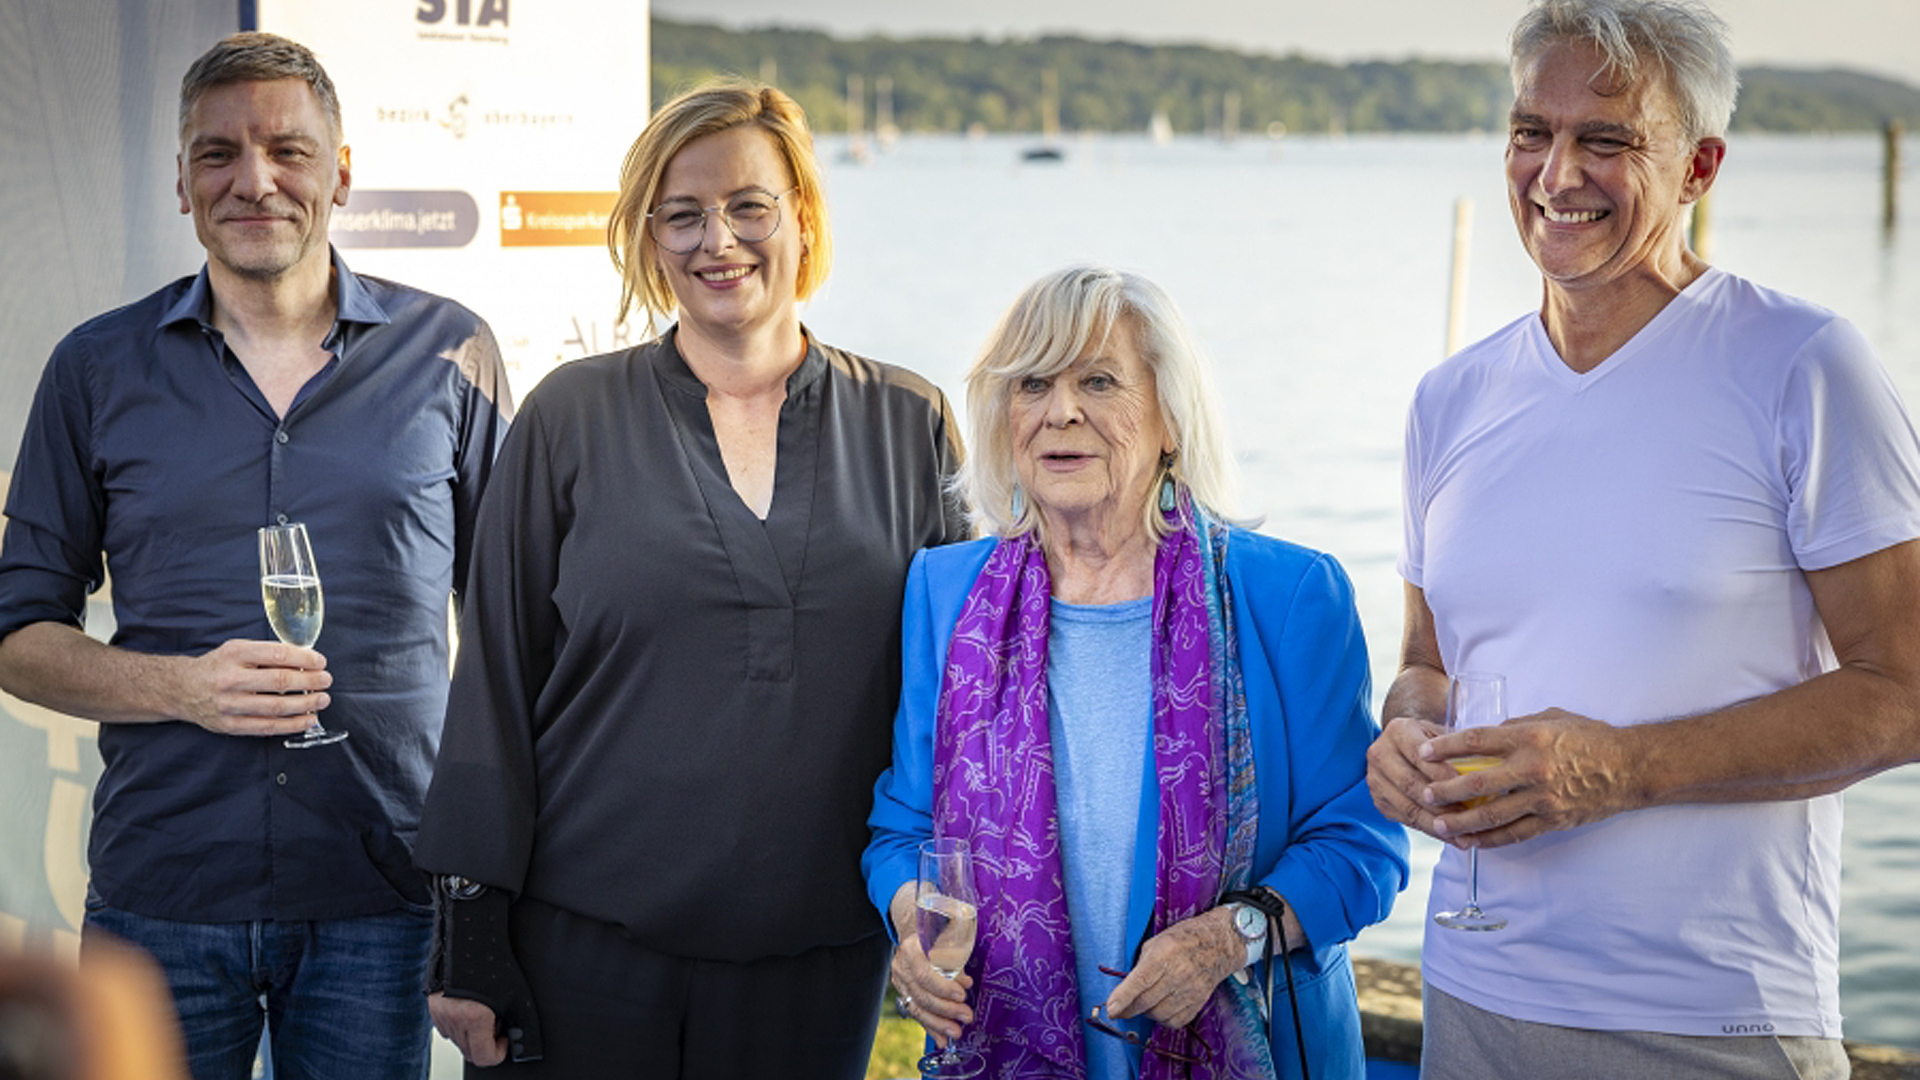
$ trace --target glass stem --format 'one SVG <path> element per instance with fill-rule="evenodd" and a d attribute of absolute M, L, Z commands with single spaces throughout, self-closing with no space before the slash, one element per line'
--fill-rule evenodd
<path fill-rule="evenodd" d="M 1469 848 L 1469 895 L 1467 909 L 1469 913 L 1478 914 L 1480 911 L 1477 894 L 1477 858 L 1478 848 Z"/>

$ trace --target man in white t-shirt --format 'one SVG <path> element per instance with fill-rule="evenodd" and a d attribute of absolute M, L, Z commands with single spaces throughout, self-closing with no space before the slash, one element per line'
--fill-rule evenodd
<path fill-rule="evenodd" d="M 1463 906 L 1468 848 L 1479 850 L 1478 903 L 1506 925 L 1478 933 L 1429 924 L 1423 953 L 1427 1015 L 1423 1078 L 1847 1076 L 1837 997 L 1840 795 L 1850 783 L 1920 756 L 1920 443 L 1888 379 L 1858 331 L 1834 314 L 1709 267 L 1686 247 L 1685 212 L 1715 181 L 1738 83 L 1720 22 L 1692 0 L 1538 0 L 1513 33 L 1514 106 L 1506 160 L 1511 206 L 1523 242 L 1545 279 L 1542 308 L 1448 360 L 1423 379 L 1409 415 L 1405 468 L 1407 619 L 1401 670 L 1385 701 L 1386 729 L 1370 752 L 1369 785 L 1386 814 L 1448 842 L 1431 890 L 1434 911 Z M 1512 722 L 1441 735 L 1449 672 L 1504 674 Z M 1504 763 L 1463 776 L 1444 762 L 1478 754 Z"/>

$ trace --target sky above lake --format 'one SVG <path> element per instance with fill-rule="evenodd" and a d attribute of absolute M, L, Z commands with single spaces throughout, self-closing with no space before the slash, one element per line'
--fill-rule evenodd
<path fill-rule="evenodd" d="M 664 17 L 741 27 L 773 24 L 821 29 L 837 35 L 1029 37 L 1051 32 L 1148 42 L 1200 42 L 1254 52 L 1299 52 L 1331 59 L 1496 59 L 1503 56 L 1506 33 L 1526 7 L 1525 0 L 1016 0 L 722 0 L 652 0 L 653 12 Z M 1711 0 L 1710 5 L 1730 24 L 1737 62 L 1809 68 L 1841 66 L 1863 69 L 1920 85 L 1920 0 Z"/>

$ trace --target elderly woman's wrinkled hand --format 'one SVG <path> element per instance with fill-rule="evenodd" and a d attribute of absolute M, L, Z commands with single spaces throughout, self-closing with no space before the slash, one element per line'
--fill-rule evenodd
<path fill-rule="evenodd" d="M 941 975 L 928 960 L 918 938 L 914 905 L 914 881 L 908 881 L 897 891 L 890 904 L 890 913 L 894 922 L 899 943 L 894 950 L 890 968 L 891 979 L 903 1013 L 918 1022 L 942 1048 L 949 1046 L 960 1036 L 963 1026 L 973 1021 L 973 1014 L 967 1003 L 967 991 L 972 985 L 972 979 L 964 973 L 953 979 Z"/>
<path fill-rule="evenodd" d="M 1246 965 L 1246 944 L 1232 924 L 1231 913 L 1224 905 L 1177 923 L 1151 938 L 1142 947 L 1137 964 L 1107 999 L 1106 1014 L 1119 1019 L 1143 1014 L 1163 1026 L 1182 1027 L 1192 1022 L 1219 983 Z"/>

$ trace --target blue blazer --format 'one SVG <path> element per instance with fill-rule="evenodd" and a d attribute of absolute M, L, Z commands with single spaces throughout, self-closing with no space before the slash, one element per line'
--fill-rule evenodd
<path fill-rule="evenodd" d="M 1408 874 L 1406 834 L 1376 811 L 1365 784 L 1365 751 L 1377 733 L 1370 709 L 1370 678 L 1364 642 L 1348 579 L 1332 557 L 1244 530 L 1231 531 L 1227 564 L 1254 745 L 1259 814 L 1254 877 L 1280 894 L 1294 910 L 1312 948 L 1292 956 L 1305 1041 L 1315 1078 L 1361 1080 L 1365 1071 L 1353 977 L 1344 945 L 1364 927 L 1384 919 Z M 895 721 L 893 763 L 876 784 L 871 841 L 862 859 L 870 897 L 884 919 L 894 893 L 917 874 L 917 845 L 931 835 L 934 722 L 949 641 L 966 597 L 997 541 L 996 537 L 921 551 L 910 566 L 903 615 L 903 689 Z M 1144 940 L 1153 902 L 1157 819 L 1152 756 L 1147 755 L 1126 931 L 1135 948 Z M 1276 973 L 1274 1057 L 1283 1077 L 1296 1076 L 1299 1062 L 1281 973 Z"/>

